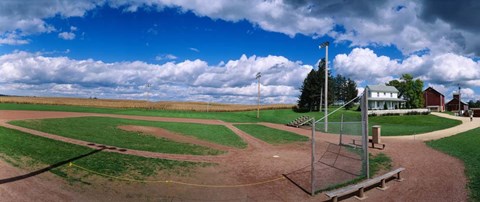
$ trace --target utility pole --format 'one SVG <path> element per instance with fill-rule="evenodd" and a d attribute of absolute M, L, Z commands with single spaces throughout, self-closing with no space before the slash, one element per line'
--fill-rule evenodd
<path fill-rule="evenodd" d="M 256 75 L 256 77 L 258 85 L 258 93 L 257 108 L 257 119 L 261 116 L 259 116 L 260 100 L 260 84 L 261 72 L 258 72 Z"/>
<path fill-rule="evenodd" d="M 149 104 L 150 100 L 150 90 L 151 84 L 149 83 L 148 82 L 146 86 L 147 88 L 147 109 L 151 108 L 150 107 L 150 102 Z"/>
<path fill-rule="evenodd" d="M 460 93 L 461 89 L 460 84 L 458 84 L 458 103 L 459 101 L 458 106 L 458 115 L 461 116 L 461 91 Z"/>
<path fill-rule="evenodd" d="M 325 47 L 326 48 L 325 65 L 325 89 L 324 87 L 325 93 L 325 102 L 324 108 L 325 116 L 324 120 L 325 122 L 325 132 L 328 132 L 328 94 L 328 51 L 329 43 L 328 41 L 323 43 L 319 46 L 320 49 Z"/>

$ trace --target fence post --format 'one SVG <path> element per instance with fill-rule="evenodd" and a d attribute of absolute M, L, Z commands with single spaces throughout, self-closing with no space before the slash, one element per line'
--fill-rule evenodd
<path fill-rule="evenodd" d="M 368 90 L 369 89 L 365 88 L 361 103 L 362 109 L 362 147 L 364 154 L 364 171 L 365 169 L 367 179 L 370 178 L 369 169 L 369 162 L 368 143 L 368 94 Z"/>
<path fill-rule="evenodd" d="M 341 116 L 340 131 L 340 141 L 339 142 L 340 146 L 343 145 L 342 139 L 343 129 L 343 125 L 344 115 L 343 112 Z"/>
<path fill-rule="evenodd" d="M 315 194 L 315 118 L 312 118 L 312 129 L 311 146 L 311 196 L 314 196 Z"/>

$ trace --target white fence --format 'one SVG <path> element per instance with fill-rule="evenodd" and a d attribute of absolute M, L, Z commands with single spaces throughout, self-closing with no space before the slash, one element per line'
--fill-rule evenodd
<path fill-rule="evenodd" d="M 368 111 L 368 115 L 378 116 L 387 115 L 396 115 L 415 114 L 426 114 L 430 112 L 428 109 L 397 109 L 395 110 L 370 110 Z"/>

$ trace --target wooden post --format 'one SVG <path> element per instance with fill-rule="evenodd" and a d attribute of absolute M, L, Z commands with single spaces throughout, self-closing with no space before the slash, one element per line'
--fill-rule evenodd
<path fill-rule="evenodd" d="M 311 196 L 314 196 L 315 194 L 315 120 L 316 119 L 312 118 L 312 129 L 311 146 Z"/>
<path fill-rule="evenodd" d="M 325 132 L 328 132 L 328 47 L 329 45 L 327 41 L 326 50 L 325 68 L 325 90 L 325 98 L 324 103 L 325 101 L 325 115 L 324 119 L 325 123 Z"/>
<path fill-rule="evenodd" d="M 370 177 L 369 170 L 369 162 L 368 143 L 368 116 L 368 88 L 365 88 L 363 96 L 361 106 L 362 104 L 362 121 L 363 125 L 362 128 L 363 129 L 362 136 L 362 145 L 364 160 L 364 171 L 365 169 L 367 179 L 371 178 Z"/>

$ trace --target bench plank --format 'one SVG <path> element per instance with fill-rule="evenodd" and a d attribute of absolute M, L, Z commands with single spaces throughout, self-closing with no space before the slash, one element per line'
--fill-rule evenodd
<path fill-rule="evenodd" d="M 338 196 L 343 196 L 349 194 L 351 194 L 358 191 L 360 192 L 360 199 L 362 199 L 366 198 L 363 194 L 362 192 L 364 188 L 372 186 L 376 184 L 381 183 L 381 187 L 385 189 L 385 180 L 394 176 L 397 175 L 398 180 L 401 180 L 400 176 L 400 172 L 404 171 L 406 169 L 404 168 L 397 168 L 397 169 L 371 179 L 366 180 L 359 183 L 358 184 L 350 185 L 346 187 L 331 191 L 324 193 L 334 201 L 337 201 Z"/>

